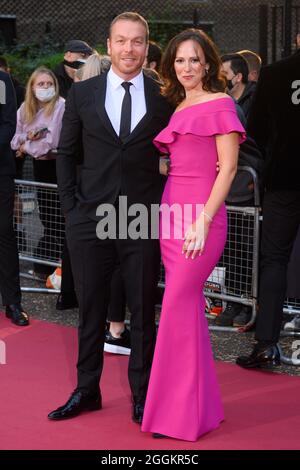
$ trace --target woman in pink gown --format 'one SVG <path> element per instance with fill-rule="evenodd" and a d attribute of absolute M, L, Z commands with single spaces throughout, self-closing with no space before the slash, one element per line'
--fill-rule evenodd
<path fill-rule="evenodd" d="M 177 107 L 168 125 L 153 141 L 163 154 L 169 153 L 171 165 L 162 200 L 160 227 L 161 252 L 166 274 L 166 284 L 154 357 L 143 418 L 142 431 L 154 433 L 154 438 L 167 436 L 184 440 L 195 441 L 202 435 L 218 427 L 224 417 L 219 388 L 217 381 L 210 342 L 207 322 L 204 314 L 205 308 L 203 285 L 220 258 L 225 244 L 227 232 L 227 220 L 224 202 L 236 171 L 239 143 L 244 137 L 244 130 L 237 116 L 233 100 L 224 93 L 226 83 L 221 73 L 221 64 L 214 45 L 210 39 L 201 30 L 186 30 L 171 40 L 165 53 L 162 70 L 165 83 L 164 93 Z M 170 219 L 169 212 L 163 207 L 174 207 L 174 214 Z M 221 170 L 217 173 L 217 161 Z"/>

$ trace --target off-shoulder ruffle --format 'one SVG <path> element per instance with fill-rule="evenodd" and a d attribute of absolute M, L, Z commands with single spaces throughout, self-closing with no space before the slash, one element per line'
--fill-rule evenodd
<path fill-rule="evenodd" d="M 168 148 L 168 145 L 174 142 L 177 134 L 181 135 L 190 134 L 201 136 L 209 136 L 227 134 L 234 132 L 239 133 L 239 142 L 242 143 L 246 138 L 246 132 L 239 119 L 236 112 L 234 102 L 229 99 L 225 98 L 223 99 L 217 99 L 212 102 L 201 103 L 189 107 L 175 113 L 172 117 L 167 127 L 161 131 L 153 141 L 156 147 L 163 152 Z M 219 101 L 222 103 L 217 103 Z"/>

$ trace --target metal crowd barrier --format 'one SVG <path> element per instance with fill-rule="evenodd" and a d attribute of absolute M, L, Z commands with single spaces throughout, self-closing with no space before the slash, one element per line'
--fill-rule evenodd
<path fill-rule="evenodd" d="M 251 321 L 244 328 L 225 327 L 210 325 L 210 330 L 229 331 L 247 331 L 255 322 L 257 307 L 259 248 L 261 213 L 258 182 L 256 174 L 252 168 L 243 166 L 238 169 L 252 173 L 254 188 L 254 207 L 227 206 L 228 220 L 228 234 L 227 241 L 223 255 L 208 281 L 204 292 L 206 299 L 221 302 L 224 309 L 226 302 L 231 301 L 250 306 L 252 310 Z M 15 202 L 15 224 L 20 260 L 53 267 L 53 272 L 61 262 L 60 258 L 64 239 L 64 220 L 61 214 L 57 190 L 57 185 L 21 180 L 15 180 L 16 191 Z M 284 313 L 295 314 L 300 313 L 300 299 L 286 299 Z M 58 294 L 59 290 L 46 288 L 44 283 L 44 287 L 22 287 L 22 291 L 28 292 Z M 164 269 L 162 265 L 158 287 L 164 287 Z M 295 361 L 282 355 L 282 361 L 288 364 L 300 364 L 300 361 Z M 32 274 L 21 273 L 21 277 L 36 280 Z M 299 336 L 295 332 L 281 332 L 285 336 Z"/>
<path fill-rule="evenodd" d="M 64 220 L 61 214 L 57 190 L 57 185 L 52 184 L 21 180 L 15 180 L 15 203 L 14 220 L 20 260 L 53 267 L 53 272 L 61 262 L 60 258 L 62 250 L 64 235 Z M 46 283 L 44 281 L 44 287 L 21 287 L 22 291 L 29 292 L 57 294 L 59 290 L 45 288 Z M 21 278 L 36 280 L 35 274 L 20 272 Z"/>

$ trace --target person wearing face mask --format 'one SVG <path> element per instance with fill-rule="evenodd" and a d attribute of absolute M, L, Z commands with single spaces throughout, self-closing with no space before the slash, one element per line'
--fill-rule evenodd
<path fill-rule="evenodd" d="M 53 72 L 43 66 L 33 72 L 27 84 L 25 100 L 17 112 L 17 125 L 16 132 L 11 142 L 11 148 L 16 151 L 16 156 L 22 159 L 26 155 L 33 159 L 34 177 L 36 181 L 47 183 L 56 183 L 56 166 L 54 150 L 57 148 L 65 105 L 65 100 L 59 96 L 58 82 Z M 44 228 L 44 235 L 40 240 L 36 252 L 37 257 L 53 257 L 53 250 L 50 256 L 49 249 L 54 249 L 56 259 L 60 258 L 60 248 L 56 242 L 56 234 L 53 220 L 58 221 L 61 216 L 57 197 L 46 201 L 38 189 L 37 194 L 40 218 Z M 37 275 L 44 279 L 53 269 L 41 264 L 35 264 L 34 269 Z"/>
<path fill-rule="evenodd" d="M 64 60 L 54 69 L 54 73 L 58 81 L 59 87 L 59 95 L 66 99 L 70 88 L 74 80 L 75 75 L 77 70 L 84 64 L 86 59 L 95 52 L 86 42 L 79 40 L 71 40 L 66 43 L 64 50 Z"/>
<path fill-rule="evenodd" d="M 256 87 L 256 83 L 248 80 L 249 70 L 247 62 L 238 52 L 233 54 L 226 54 L 221 57 L 222 63 L 222 70 L 227 80 L 227 87 L 230 95 L 237 103 L 241 107 L 246 119 L 248 118 L 252 99 Z"/>
<path fill-rule="evenodd" d="M 76 81 L 76 73 L 84 64 L 87 58 L 96 52 L 86 42 L 79 40 L 71 40 L 66 43 L 64 50 L 64 59 L 53 71 L 58 81 L 60 96 L 66 99 L 69 91 L 74 81 Z M 61 282 L 60 293 L 57 298 L 56 307 L 57 310 L 64 310 L 78 307 L 77 297 L 75 292 L 74 283 L 68 247 L 65 239 L 63 244 L 62 259 Z M 79 148 L 77 153 L 76 160 L 79 168 L 82 158 L 82 153 Z M 55 278 L 56 271 L 53 274 Z"/>

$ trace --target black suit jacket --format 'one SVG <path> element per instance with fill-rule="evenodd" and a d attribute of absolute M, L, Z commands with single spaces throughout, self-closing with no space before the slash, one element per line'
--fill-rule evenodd
<path fill-rule="evenodd" d="M 128 196 L 128 205 L 141 202 L 147 206 L 160 202 L 162 187 L 162 179 L 159 173 L 159 153 L 152 143 L 153 139 L 167 124 L 173 109 L 160 94 L 159 85 L 149 77 L 144 76 L 145 94 L 147 113 L 123 143 L 116 134 L 105 111 L 105 104 L 107 73 L 101 75 L 73 85 L 67 99 L 57 157 L 57 176 L 63 212 L 67 213 L 77 202 L 78 208 L 91 218 L 97 221 L 96 210 L 99 205 L 105 203 L 114 204 L 119 194 Z M 76 181 L 76 151 L 80 143 L 81 137 L 83 145 L 83 159 L 79 181 Z"/>
<path fill-rule="evenodd" d="M 14 89 L 10 76 L 7 73 L 0 71 L 0 88 L 1 98 L 5 98 L 5 104 L 0 99 L 0 175 L 9 175 L 13 176 L 15 173 L 15 164 L 10 145 L 11 140 L 14 135 L 16 128 L 16 101 Z M 5 91 L 3 96 L 4 89 Z"/>
<path fill-rule="evenodd" d="M 262 148 L 266 150 L 265 184 L 267 189 L 274 190 L 295 189 L 300 191 L 300 141 L 299 137 L 300 129 L 300 51 L 292 56 L 273 64 L 269 65 L 262 69 L 248 120 L 248 132 Z"/>

